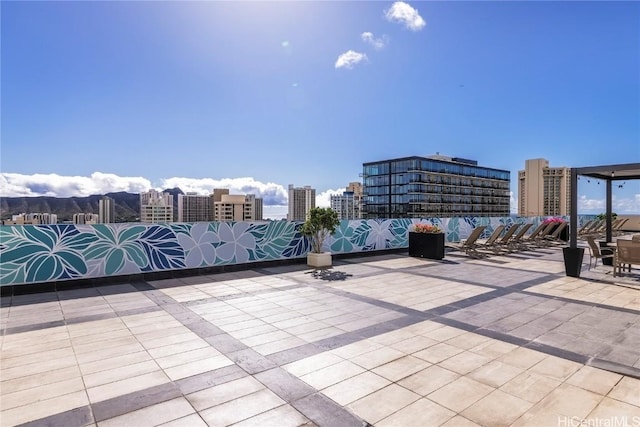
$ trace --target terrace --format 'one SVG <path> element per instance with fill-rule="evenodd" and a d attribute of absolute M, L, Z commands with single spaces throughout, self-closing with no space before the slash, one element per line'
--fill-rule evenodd
<path fill-rule="evenodd" d="M 334 260 L 334 267 L 318 275 L 300 263 L 254 265 L 242 270 L 154 280 L 137 278 L 116 283 L 96 278 L 93 286 L 21 295 L 19 291 L 2 298 L 1 425 L 114 426 L 164 425 L 313 426 L 523 426 L 562 425 L 599 420 L 632 425 L 640 414 L 640 283 L 637 269 L 614 279 L 608 265 L 588 270 L 585 262 L 581 278 L 566 277 L 561 248 L 549 247 L 476 259 L 451 251 L 442 262 L 412 258 L 402 251 L 368 256 L 360 254 Z"/>

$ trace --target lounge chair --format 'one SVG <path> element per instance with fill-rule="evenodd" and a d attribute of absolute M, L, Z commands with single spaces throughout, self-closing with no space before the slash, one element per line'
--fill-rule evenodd
<path fill-rule="evenodd" d="M 591 262 L 595 257 L 595 261 L 593 267 L 594 268 L 596 267 L 598 259 L 613 259 L 615 256 L 615 248 L 611 247 L 607 248 L 600 248 L 596 241 L 594 236 L 587 236 L 586 239 L 588 243 L 589 247 L 590 256 L 589 265 L 589 269 L 591 269 Z"/>
<path fill-rule="evenodd" d="M 506 225 L 500 224 L 486 240 L 479 241 L 477 245 L 477 249 L 489 249 L 493 250 L 504 229 Z"/>
<path fill-rule="evenodd" d="M 480 236 L 485 230 L 486 226 L 478 226 L 473 229 L 471 233 L 467 239 L 458 243 L 450 242 L 446 243 L 445 246 L 464 252 L 468 255 L 474 258 L 478 258 L 482 255 L 477 252 L 477 241 Z"/>
<path fill-rule="evenodd" d="M 509 245 L 516 231 L 520 228 L 520 224 L 515 223 L 510 226 L 502 237 L 496 240 L 494 244 L 490 247 L 496 254 L 502 252 L 505 248 L 508 252 L 510 247 Z"/>
<path fill-rule="evenodd" d="M 579 237 L 584 238 L 585 236 L 592 235 L 596 234 L 596 231 L 601 229 L 604 222 L 604 220 L 593 220 L 589 226 L 587 228 L 586 226 L 581 228 L 581 230 L 578 234 Z"/>
<path fill-rule="evenodd" d="M 560 239 L 560 235 L 564 230 L 567 226 L 567 222 L 563 222 L 556 226 L 556 227 L 552 232 L 544 235 L 541 239 L 541 244 L 544 246 L 549 246 L 560 243 L 565 243 L 565 241 Z"/>
<path fill-rule="evenodd" d="M 548 234 L 550 229 L 556 226 L 554 223 L 541 223 L 534 230 L 527 238 L 522 238 L 522 247 L 529 249 L 532 246 L 539 246 L 543 236 Z"/>
<path fill-rule="evenodd" d="M 624 232 L 622 228 L 626 223 L 629 219 L 625 218 L 626 219 L 620 219 L 614 224 L 612 224 L 612 233 L 614 236 L 618 236 L 624 234 L 626 233 Z"/>
<path fill-rule="evenodd" d="M 577 236 L 579 236 L 585 234 L 585 232 L 597 221 L 595 220 L 589 220 L 579 228 L 578 228 L 577 232 Z"/>
<path fill-rule="evenodd" d="M 522 241 L 527 231 L 532 227 L 533 223 L 527 223 L 522 225 L 516 234 L 510 240 L 507 245 L 509 252 L 520 249 L 524 246 Z"/>

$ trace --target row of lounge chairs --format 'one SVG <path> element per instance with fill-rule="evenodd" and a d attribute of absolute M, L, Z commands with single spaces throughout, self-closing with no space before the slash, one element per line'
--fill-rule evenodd
<path fill-rule="evenodd" d="M 589 221 L 582 226 L 578 229 L 577 234 L 578 238 L 584 239 L 588 236 L 598 237 L 602 237 L 606 232 L 606 220 L 602 219 L 600 220 L 593 220 Z M 624 219 L 620 218 L 613 221 L 611 225 L 612 235 L 617 236 L 624 234 L 623 228 L 628 219 Z"/>
<path fill-rule="evenodd" d="M 485 239 L 481 239 L 482 234 L 486 231 L 486 226 L 479 226 L 474 228 L 468 238 L 458 243 L 447 243 L 446 246 L 453 249 L 459 250 L 474 258 L 486 257 L 489 251 L 498 254 L 530 249 L 533 247 L 541 247 L 550 246 L 559 243 L 564 243 L 558 238 L 568 224 L 564 222 L 559 224 L 555 223 L 542 223 L 537 227 L 528 235 L 526 234 L 533 225 L 532 223 L 520 224 L 513 224 L 505 231 L 506 225 L 500 225 Z"/>

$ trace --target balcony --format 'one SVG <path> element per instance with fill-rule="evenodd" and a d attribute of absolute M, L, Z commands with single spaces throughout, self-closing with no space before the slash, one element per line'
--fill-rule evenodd
<path fill-rule="evenodd" d="M 322 426 L 379 425 L 458 425 L 469 420 L 479 425 L 547 425 L 576 410 L 581 419 L 595 419 L 607 413 L 631 417 L 640 413 L 640 356 L 637 352 L 640 326 L 640 287 L 634 275 L 613 279 L 607 265 L 584 271 L 582 278 L 566 278 L 560 248 L 542 248 L 478 260 L 450 251 L 442 262 L 408 257 L 401 246 L 381 253 L 380 249 L 396 239 L 385 221 L 361 221 L 354 227 L 378 226 L 362 244 L 379 251 L 343 251 L 330 270 L 313 272 L 295 258 L 286 263 L 224 264 L 236 270 L 186 276 L 180 268 L 166 278 L 135 275 L 70 282 L 47 292 L 28 293 L 36 283 L 10 286 L 2 299 L 2 366 L 0 382 L 2 425 L 151 425 L 170 423 L 186 425 L 315 425 Z M 68 250 L 81 250 L 67 240 L 64 228 L 59 238 Z M 206 245 L 210 223 L 203 232 L 195 241 Z M 126 247 L 124 227 L 117 247 Z M 233 242 L 242 243 L 243 232 Z M 90 263 L 90 272 L 100 267 Z"/>

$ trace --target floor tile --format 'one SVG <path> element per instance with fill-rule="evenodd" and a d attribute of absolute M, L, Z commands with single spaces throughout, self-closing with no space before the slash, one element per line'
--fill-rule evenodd
<path fill-rule="evenodd" d="M 402 379 L 426 368 L 431 364 L 419 358 L 411 356 L 405 356 L 373 369 L 372 372 L 391 381 L 396 382 Z"/>
<path fill-rule="evenodd" d="M 537 374 L 527 371 L 526 371 L 501 386 L 500 389 L 510 394 L 532 403 L 536 403 L 553 391 L 557 387 L 562 383 L 558 380 Z"/>
<path fill-rule="evenodd" d="M 532 403 L 506 393 L 500 390 L 495 390 L 488 395 L 484 397 L 463 411 L 461 415 L 481 425 L 500 427 L 506 427 L 510 425 L 531 407 Z"/>
<path fill-rule="evenodd" d="M 629 377 L 623 377 L 608 395 L 608 397 L 639 407 L 640 407 L 640 380 Z"/>
<path fill-rule="evenodd" d="M 438 426 L 454 417 L 456 414 L 452 411 L 439 405 L 436 403 L 424 398 L 421 398 L 377 423 L 376 426 L 385 427 L 410 426 Z"/>
<path fill-rule="evenodd" d="M 428 398 L 453 411 L 459 413 L 493 391 L 494 388 L 481 383 L 466 377 L 461 377 L 442 387 L 428 395 Z"/>
<path fill-rule="evenodd" d="M 344 361 L 312 372 L 299 377 L 304 381 L 316 389 L 321 390 L 327 387 L 359 374 L 365 371 L 363 368 L 349 361 Z"/>
<path fill-rule="evenodd" d="M 250 418 L 285 404 L 285 402 L 269 390 L 263 388 L 263 390 L 247 395 L 207 409 L 200 412 L 201 416 L 209 427 L 227 426 Z"/>
<path fill-rule="evenodd" d="M 350 404 L 349 407 L 360 417 L 372 424 L 376 423 L 419 399 L 420 396 L 395 384 L 392 384 L 380 390 L 366 396 Z"/>
<path fill-rule="evenodd" d="M 116 417 L 98 423 L 98 427 L 136 426 L 149 425 L 158 425 L 182 418 L 194 413 L 194 409 L 185 398 L 181 397 L 153 405 Z"/>
<path fill-rule="evenodd" d="M 398 384 L 422 396 L 425 396 L 442 387 L 452 382 L 460 377 L 460 375 L 436 365 L 433 365 L 398 382 Z"/>
<path fill-rule="evenodd" d="M 576 386 L 595 393 L 605 395 L 622 379 L 621 375 L 588 366 L 583 366 L 568 379 L 566 383 Z"/>
<path fill-rule="evenodd" d="M 367 371 L 325 388 L 322 392 L 328 397 L 339 404 L 344 406 L 383 388 L 391 384 L 390 381 L 370 371 Z"/>
<path fill-rule="evenodd" d="M 265 386 L 250 376 L 248 376 L 213 387 L 209 388 L 187 395 L 187 398 L 196 410 L 200 411 L 207 408 L 218 405 L 237 398 L 265 389 Z"/>

